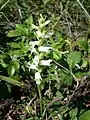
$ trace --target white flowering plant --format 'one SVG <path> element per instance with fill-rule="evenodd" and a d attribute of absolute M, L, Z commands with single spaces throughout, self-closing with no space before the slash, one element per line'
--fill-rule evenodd
<path fill-rule="evenodd" d="M 59 96 L 60 95 L 61 95 L 60 91 L 60 87 L 63 85 L 71 87 L 74 79 L 77 84 L 78 87 L 79 82 L 83 75 L 79 72 L 78 71 L 86 67 L 87 67 L 88 63 L 84 56 L 82 58 L 83 53 L 81 51 L 73 50 L 73 47 L 76 45 L 80 47 L 84 50 L 85 54 L 88 50 L 88 43 L 85 43 L 85 40 L 80 41 L 72 45 L 70 40 L 65 38 L 65 40 L 61 35 L 59 31 L 56 35 L 55 35 L 53 30 L 49 29 L 50 20 L 45 20 L 41 14 L 37 24 L 37 25 L 34 24 L 32 16 L 28 19 L 26 20 L 24 24 L 17 24 L 15 30 L 11 30 L 9 31 L 7 36 L 16 38 L 17 37 L 16 41 L 9 44 L 8 45 L 11 49 L 7 53 L 10 58 L 10 60 L 9 64 L 5 63 L 3 59 L 4 59 L 3 56 L 0 62 L 4 68 L 7 68 L 9 77 L 12 77 L 16 75 L 20 72 L 21 72 L 29 76 L 32 81 L 34 81 L 34 82 L 37 87 L 38 92 L 40 100 L 40 111 L 42 116 L 43 105 L 42 94 L 42 93 L 43 92 L 45 87 L 49 89 L 45 91 L 45 95 L 49 96 L 48 97 L 48 98 L 52 98 L 52 93 L 51 91 L 52 85 L 54 82 L 53 89 L 56 89 L 53 93 L 57 96 L 59 90 Z M 79 77 L 77 76 L 80 75 Z M 57 91 L 56 93 L 54 92 Z"/>

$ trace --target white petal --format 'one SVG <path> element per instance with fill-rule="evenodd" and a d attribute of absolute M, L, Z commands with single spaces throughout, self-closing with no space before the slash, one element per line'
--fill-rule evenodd
<path fill-rule="evenodd" d="M 42 80 L 37 79 L 39 80 L 36 80 L 36 84 L 39 85 L 40 85 L 41 81 Z"/>
<path fill-rule="evenodd" d="M 37 53 L 36 48 L 33 46 L 32 45 L 30 49 L 29 49 L 31 52 L 31 54 L 34 53 L 38 54 Z"/>
<path fill-rule="evenodd" d="M 34 58 L 33 63 L 33 65 L 34 63 L 37 67 L 39 63 L 39 56 L 37 54 Z"/>
<path fill-rule="evenodd" d="M 46 25 L 50 23 L 50 20 L 47 20 L 44 24 Z"/>
<path fill-rule="evenodd" d="M 29 44 L 33 46 L 41 44 L 40 43 L 40 41 L 31 41 Z"/>
<path fill-rule="evenodd" d="M 37 72 L 35 74 L 35 80 L 38 85 L 40 84 L 42 79 L 40 74 L 41 73 Z"/>
<path fill-rule="evenodd" d="M 41 46 L 37 49 L 41 52 L 50 52 L 48 51 L 52 48 L 51 47 L 47 47 Z"/>
<path fill-rule="evenodd" d="M 32 29 L 38 29 L 38 26 L 37 26 L 33 24 L 32 25 Z"/>
<path fill-rule="evenodd" d="M 31 65 L 29 61 L 28 63 L 27 61 L 26 66 L 29 70 L 30 72 L 31 69 L 36 70 L 38 70 L 36 65 L 32 64 Z"/>
<path fill-rule="evenodd" d="M 41 59 L 40 64 L 46 66 L 50 66 L 50 62 L 52 62 L 52 60 L 48 59 L 50 60 L 42 60 Z"/>
<path fill-rule="evenodd" d="M 43 39 L 44 34 L 39 31 L 36 31 L 36 33 L 38 37 L 42 37 Z"/>
<path fill-rule="evenodd" d="M 40 79 L 41 79 L 41 76 L 39 72 L 36 72 L 35 75 L 35 80 Z"/>
<path fill-rule="evenodd" d="M 54 33 L 53 32 L 49 32 L 49 33 L 45 35 L 45 38 L 47 38 L 51 37 Z"/>
<path fill-rule="evenodd" d="M 30 69 L 32 69 L 37 70 L 37 69 L 36 65 L 32 64 L 31 63 Z"/>
<path fill-rule="evenodd" d="M 75 64 L 75 65 L 79 70 L 80 68 L 79 64 Z"/>
<path fill-rule="evenodd" d="M 42 28 L 51 22 L 49 21 L 51 20 L 48 20 L 43 23 L 40 23 L 40 28 Z"/>

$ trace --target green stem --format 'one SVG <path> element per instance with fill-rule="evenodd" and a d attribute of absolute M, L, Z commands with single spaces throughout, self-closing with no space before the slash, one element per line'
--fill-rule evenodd
<path fill-rule="evenodd" d="M 39 95 L 40 105 L 40 113 L 42 116 L 42 97 L 40 85 L 37 86 Z"/>
<path fill-rule="evenodd" d="M 70 71 L 66 68 L 60 64 L 58 63 L 54 60 L 53 61 L 54 63 L 62 68 L 72 75 L 75 80 L 77 80 L 77 79 L 73 73 L 71 72 L 73 71 Z"/>

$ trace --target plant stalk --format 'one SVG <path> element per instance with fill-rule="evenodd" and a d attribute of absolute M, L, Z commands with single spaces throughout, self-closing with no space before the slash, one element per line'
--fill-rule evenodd
<path fill-rule="evenodd" d="M 40 105 L 40 113 L 42 116 L 42 97 L 40 85 L 37 86 L 39 95 Z"/>
<path fill-rule="evenodd" d="M 77 1 L 78 3 L 84 11 L 89 20 L 90 23 L 90 15 L 89 14 L 83 6 L 81 2 L 78 0 Z"/>
<path fill-rule="evenodd" d="M 77 83 L 77 88 L 79 84 L 79 79 L 75 78 L 77 77 L 71 72 L 73 71 L 70 71 L 66 68 L 60 64 L 58 63 L 54 60 L 53 61 L 54 63 L 62 68 L 72 75 L 74 79 Z"/>

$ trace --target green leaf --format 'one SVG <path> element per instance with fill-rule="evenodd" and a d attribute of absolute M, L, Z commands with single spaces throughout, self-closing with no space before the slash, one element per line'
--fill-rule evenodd
<path fill-rule="evenodd" d="M 46 4 L 51 0 L 43 0 L 43 3 Z"/>
<path fill-rule="evenodd" d="M 28 34 L 28 30 L 25 25 L 21 24 L 16 24 L 16 30 L 23 36 L 27 36 Z"/>
<path fill-rule="evenodd" d="M 7 89 L 8 87 L 8 92 L 11 93 L 11 89 L 12 91 L 11 86 L 11 85 L 7 83 L 6 82 Z"/>
<path fill-rule="evenodd" d="M 84 58 L 82 58 L 82 63 L 81 67 L 85 68 L 86 67 L 88 63 L 86 59 Z"/>
<path fill-rule="evenodd" d="M 59 55 L 60 54 L 54 51 L 53 52 L 53 58 L 56 60 L 58 60 L 62 57 Z"/>
<path fill-rule="evenodd" d="M 62 93 L 58 91 L 57 90 L 56 95 L 57 97 L 62 99 L 63 97 Z"/>
<path fill-rule="evenodd" d="M 90 110 L 85 111 L 83 114 L 80 115 L 79 120 L 90 120 Z"/>
<path fill-rule="evenodd" d="M 88 51 L 88 44 L 87 40 L 82 39 L 77 42 L 80 47 L 85 51 Z"/>
<path fill-rule="evenodd" d="M 7 35 L 9 37 L 14 37 L 23 36 L 27 36 L 28 34 L 28 30 L 25 25 L 21 24 L 16 24 L 16 30 L 10 30 Z"/>
<path fill-rule="evenodd" d="M 62 84 L 64 84 L 68 86 L 71 86 L 73 81 L 73 76 L 65 72 L 64 74 L 64 72 L 60 72 L 61 80 L 62 80 Z"/>
<path fill-rule="evenodd" d="M 76 78 L 82 79 L 81 78 L 83 77 L 83 73 L 82 72 L 79 72 L 75 73 Z"/>
<path fill-rule="evenodd" d="M 24 22 L 28 25 L 32 25 L 33 23 L 33 17 L 31 16 Z"/>
<path fill-rule="evenodd" d="M 11 64 L 8 68 L 8 74 L 9 76 L 13 76 L 15 72 L 15 67 L 12 65 Z"/>
<path fill-rule="evenodd" d="M 23 83 L 11 78 L 0 75 L 0 80 L 3 80 L 11 84 L 19 86 L 23 86 L 24 84 Z"/>
<path fill-rule="evenodd" d="M 7 64 L 2 60 L 0 63 L 4 68 L 9 66 L 7 65 L 9 64 Z"/>
<path fill-rule="evenodd" d="M 76 117 L 74 117 L 73 120 L 78 120 L 78 118 Z"/>
<path fill-rule="evenodd" d="M 73 81 L 73 77 L 70 75 L 65 75 L 64 82 L 67 84 L 65 85 L 71 86 Z"/>
<path fill-rule="evenodd" d="M 5 2 L 5 0 L 0 0 L 0 6 L 4 4 Z"/>
<path fill-rule="evenodd" d="M 27 119 L 24 120 L 40 120 L 40 118 L 36 117 L 31 117 Z"/>
<path fill-rule="evenodd" d="M 81 52 L 76 51 L 72 51 L 69 55 L 68 53 L 67 60 L 68 65 L 69 63 L 69 68 L 71 69 L 75 67 L 75 65 L 81 61 Z"/>
<path fill-rule="evenodd" d="M 11 49 L 12 48 L 21 48 L 19 44 L 20 43 L 12 42 L 10 44 Z"/>
<path fill-rule="evenodd" d="M 65 105 L 60 107 L 61 114 L 62 114 L 66 113 L 69 109 L 67 104 Z"/>
<path fill-rule="evenodd" d="M 15 60 L 11 61 L 11 65 L 15 67 L 15 69 L 19 69 L 20 66 L 19 61 L 16 60 L 14 61 Z"/>
<path fill-rule="evenodd" d="M 16 37 L 21 36 L 21 33 L 17 32 L 19 31 L 14 30 L 10 30 L 7 35 L 9 37 Z"/>
<path fill-rule="evenodd" d="M 78 112 L 78 108 L 76 108 L 72 109 L 69 113 L 70 117 L 72 120 L 76 117 Z"/>

